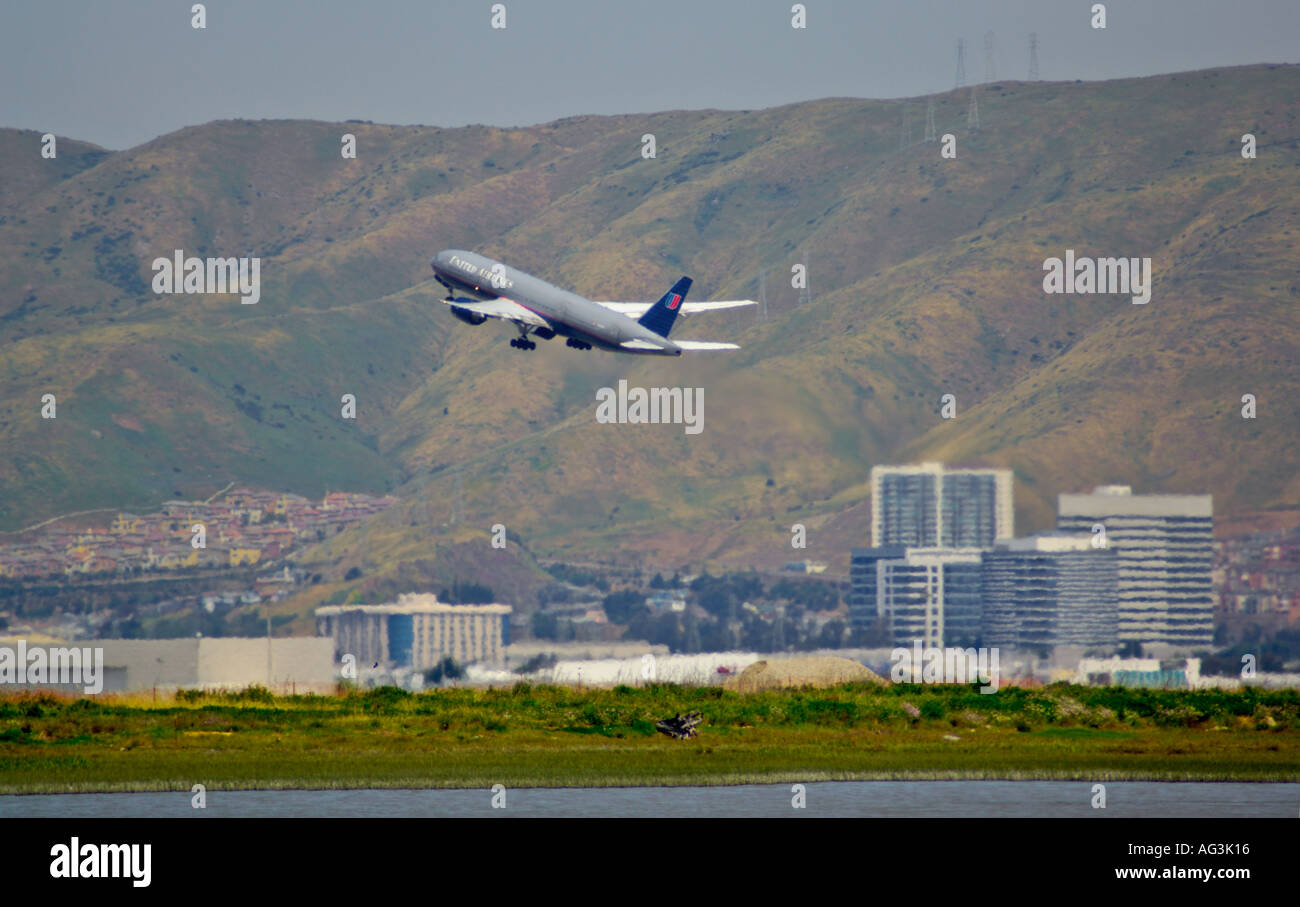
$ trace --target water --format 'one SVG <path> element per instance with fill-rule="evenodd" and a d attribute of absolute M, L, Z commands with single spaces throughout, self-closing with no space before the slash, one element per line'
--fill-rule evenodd
<path fill-rule="evenodd" d="M 792 784 L 771 784 L 722 787 L 513 789 L 506 791 L 506 809 L 492 809 L 492 790 L 208 791 L 206 810 L 193 809 L 189 792 L 0 796 L 0 817 L 110 818 L 155 817 L 672 817 L 1082 817 L 1227 818 L 1296 817 L 1300 808 L 1300 783 L 1217 783 L 1107 782 L 1105 809 L 1093 809 L 1091 782 L 928 781 L 880 782 L 820 782 L 805 785 L 806 809 L 792 808 Z"/>

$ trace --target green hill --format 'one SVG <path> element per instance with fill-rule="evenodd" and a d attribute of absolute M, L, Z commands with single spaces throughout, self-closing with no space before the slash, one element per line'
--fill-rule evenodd
<path fill-rule="evenodd" d="M 431 547 L 460 496 L 463 528 L 505 523 L 538 557 L 682 564 L 786 561 L 792 522 L 809 526 L 809 557 L 844 565 L 847 549 L 867 542 L 869 466 L 920 458 L 1014 467 L 1019 531 L 1051 526 L 1056 493 L 1125 482 L 1142 491 L 1213 492 L 1217 513 L 1300 507 L 1297 211 L 1300 206 L 1300 67 L 1263 65 L 1096 83 L 1000 83 L 980 89 L 980 132 L 966 129 L 968 93 L 935 96 L 939 132 L 957 136 L 957 160 L 940 160 L 938 144 L 898 145 L 903 102 L 833 99 L 749 112 L 712 111 L 569 119 L 525 129 L 401 127 L 290 121 L 217 121 L 114 154 L 61 139 L 58 162 L 40 159 L 38 133 L 0 130 L 0 167 L 21 177 L 0 192 L 0 528 L 15 529 L 56 513 L 209 494 L 233 479 L 316 496 L 327 488 L 397 492 L 404 503 L 307 554 L 307 559 L 384 570 Z M 596 299 L 653 299 L 683 273 L 695 278 L 694 298 L 754 297 L 759 267 L 767 268 L 768 318 L 749 310 L 687 319 L 674 336 L 739 341 L 741 352 L 659 361 L 572 351 L 553 341 L 526 355 L 507 346 L 508 327 L 462 325 L 444 309 L 427 260 L 442 247 L 474 248 Z M 262 301 L 243 307 L 235 296 L 154 296 L 149 262 L 179 247 L 188 254 L 262 257 Z M 594 390 L 618 382 L 705 388 L 704 433 L 686 436 L 679 425 L 596 425 Z M 1145 307 L 1119 295 L 1045 296 L 1041 262 L 1069 248 L 1081 256 L 1151 257 L 1155 288 Z M 800 306 L 789 268 L 806 260 L 814 301 Z M 357 421 L 339 418 L 341 394 L 357 395 Z M 41 394 L 57 394 L 58 419 L 40 418 Z M 1258 160 L 1240 158 L 1242 133 L 1257 135 Z M 357 135 L 358 159 L 339 157 L 342 133 Z M 1240 418 L 1244 393 L 1258 397 L 1259 418 Z M 940 419 L 940 396 L 956 396 L 957 419 Z M 657 158 L 640 158 L 642 134 L 657 136 Z M 927 99 L 909 101 L 917 121 Z"/>

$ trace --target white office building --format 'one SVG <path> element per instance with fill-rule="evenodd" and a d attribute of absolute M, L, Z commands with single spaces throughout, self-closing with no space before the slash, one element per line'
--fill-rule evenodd
<path fill-rule="evenodd" d="M 1120 640 L 1145 644 L 1166 643 L 1186 650 L 1213 644 L 1212 548 L 1213 512 L 1211 495 L 1133 495 L 1129 486 L 1100 486 L 1089 494 L 1060 494 L 1058 501 L 1058 531 L 1093 536 L 1104 532 L 1106 545 L 1116 551 L 1118 572 L 1118 631 Z"/>
<path fill-rule="evenodd" d="M 417 671 L 428 670 L 447 656 L 462 664 L 479 663 L 493 665 L 504 665 L 510 607 L 502 604 L 459 605 L 439 602 L 435 594 L 400 594 L 396 603 L 325 606 L 316 610 L 318 636 L 334 637 L 336 658 L 351 654 L 359 666 L 380 665 L 407 667 Z"/>
<path fill-rule="evenodd" d="M 1087 534 L 1044 534 L 1002 541 L 983 556 L 984 644 L 1001 647 L 1076 645 L 1099 647 L 1118 644 L 1118 587 L 1116 550 L 1095 547 Z"/>
<path fill-rule="evenodd" d="M 876 618 L 886 618 L 891 641 L 895 646 L 910 646 L 918 640 L 925 646 L 973 645 L 980 635 L 982 619 L 981 579 L 981 549 L 909 548 L 889 546 L 884 548 L 856 549 L 852 552 L 850 614 L 853 627 L 867 627 Z"/>
<path fill-rule="evenodd" d="M 946 469 L 941 462 L 927 462 L 903 466 L 876 466 L 872 468 L 872 538 L 874 547 L 901 545 L 910 547 L 987 548 L 998 540 L 1014 536 L 1013 475 L 1010 469 Z"/>

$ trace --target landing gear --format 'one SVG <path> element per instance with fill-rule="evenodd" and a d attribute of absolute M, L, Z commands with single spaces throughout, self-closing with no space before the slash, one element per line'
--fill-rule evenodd
<path fill-rule="evenodd" d="M 529 329 L 527 326 L 516 322 L 514 326 L 519 330 L 519 336 L 509 341 L 512 347 L 523 350 L 532 350 L 536 348 L 536 343 L 528 339 Z"/>
<path fill-rule="evenodd" d="M 591 345 L 575 338 L 570 337 L 566 339 L 566 345 L 573 348 L 581 350 L 587 350 L 591 349 Z"/>

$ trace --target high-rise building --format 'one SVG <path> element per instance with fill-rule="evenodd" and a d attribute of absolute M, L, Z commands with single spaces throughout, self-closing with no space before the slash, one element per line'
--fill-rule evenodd
<path fill-rule="evenodd" d="M 850 574 L 850 589 L 848 600 L 850 619 L 850 628 L 854 630 L 869 630 L 884 614 L 878 600 L 878 576 L 877 563 L 882 560 L 903 558 L 907 550 L 904 545 L 870 548 L 854 548 L 851 553 Z"/>
<path fill-rule="evenodd" d="M 962 548 L 971 547 L 990 547 L 994 542 L 1014 536 L 1013 475 L 1010 469 L 946 469 L 938 461 L 906 466 L 875 466 L 872 470 L 872 540 L 875 547 L 893 546 Z"/>
<path fill-rule="evenodd" d="M 508 616 L 513 609 L 503 604 L 456 605 L 439 602 L 434 594 L 402 594 L 394 604 L 326 606 L 316 609 L 318 635 L 334 637 L 337 657 L 352 653 L 360 665 L 376 662 L 387 665 L 398 665 L 421 671 L 433 667 L 447 656 L 462 664 L 477 662 L 500 665 L 504 660 Z"/>
<path fill-rule="evenodd" d="M 970 646 L 978 642 L 982 620 L 981 577 L 981 550 L 974 548 L 951 548 L 890 546 L 885 548 L 853 549 L 851 567 L 850 618 L 853 627 L 866 627 L 879 618 L 887 619 L 891 643 L 900 646 L 909 646 L 918 639 L 925 646 Z"/>
<path fill-rule="evenodd" d="M 1069 645 L 1112 646 L 1118 643 L 1117 603 L 1118 591 L 1117 557 L 1114 549 L 1095 548 L 1089 535 L 1045 534 L 1000 541 L 983 557 L 983 642 L 990 646 Z"/>
<path fill-rule="evenodd" d="M 1120 640 L 1144 643 L 1165 643 L 1187 648 L 1211 645 L 1213 639 L 1212 544 L 1213 516 L 1211 495 L 1133 495 L 1129 486 L 1101 486 L 1089 494 L 1060 494 L 1058 501 L 1058 529 L 1067 533 L 1099 535 L 1104 530 L 1106 546 L 1116 551 L 1118 570 L 1118 630 Z"/>

